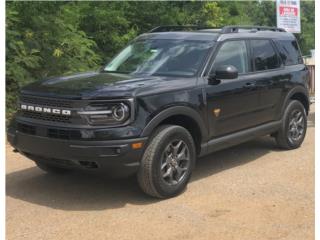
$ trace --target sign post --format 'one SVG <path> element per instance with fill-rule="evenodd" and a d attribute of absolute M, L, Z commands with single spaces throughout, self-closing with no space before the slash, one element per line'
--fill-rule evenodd
<path fill-rule="evenodd" d="M 288 32 L 295 33 L 299 33 L 301 32 L 300 13 L 300 0 L 276 0 L 277 16 L 277 27 L 285 29 Z"/>

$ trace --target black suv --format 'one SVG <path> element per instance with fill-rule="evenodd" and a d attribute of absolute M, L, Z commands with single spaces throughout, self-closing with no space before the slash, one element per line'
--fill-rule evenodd
<path fill-rule="evenodd" d="M 137 37 L 108 64 L 98 71 L 50 79 L 33 83 L 22 89 L 19 102 L 19 110 L 8 128 L 8 140 L 16 150 L 33 160 L 42 169 L 49 172 L 64 172 L 75 168 L 102 171 L 115 176 L 128 176 L 136 173 L 139 184 L 144 192 L 150 195 L 161 198 L 171 197 L 180 193 L 188 183 L 197 158 L 221 149 L 264 135 L 272 135 L 280 147 L 286 149 L 293 149 L 300 146 L 306 134 L 309 100 L 307 87 L 308 71 L 302 60 L 298 45 L 294 36 L 280 28 L 227 26 L 220 29 L 215 29 L 187 26 L 161 26 Z"/>

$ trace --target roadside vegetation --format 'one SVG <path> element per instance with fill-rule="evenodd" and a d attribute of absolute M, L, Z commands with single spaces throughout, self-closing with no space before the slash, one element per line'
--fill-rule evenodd
<path fill-rule="evenodd" d="M 227 25 L 259 25 L 276 26 L 276 15 L 275 2 L 268 1 L 236 2 L 146 2 L 122 1 L 120 2 L 6 2 L 6 115 L 9 120 L 16 109 L 17 96 L 19 89 L 25 84 L 48 77 L 68 74 L 97 69 L 136 36 L 159 25 L 202 25 L 216 27 Z M 310 49 L 314 49 L 314 1 L 301 1 L 301 15 L 302 33 L 297 35 L 303 54 L 308 55 Z"/>

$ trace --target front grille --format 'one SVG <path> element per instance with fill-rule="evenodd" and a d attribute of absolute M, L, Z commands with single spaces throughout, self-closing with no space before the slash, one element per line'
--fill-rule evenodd
<path fill-rule="evenodd" d="M 23 123 L 17 123 L 17 130 L 20 132 L 31 135 L 38 135 L 40 136 L 52 138 L 66 140 L 80 140 L 82 139 L 81 130 L 67 129 L 51 128 L 36 126 L 31 125 Z"/>
<path fill-rule="evenodd" d="M 81 135 L 80 131 L 76 130 L 72 130 L 56 129 L 48 129 L 47 132 L 47 136 L 51 138 L 63 139 L 68 140 L 75 140 L 81 139 Z"/>
<path fill-rule="evenodd" d="M 67 123 L 71 123 L 71 116 L 60 115 L 54 114 L 43 113 L 27 111 L 21 111 L 21 115 L 24 117 L 34 119 L 42 120 L 47 121 L 58 122 Z"/>
<path fill-rule="evenodd" d="M 21 102 L 26 103 L 38 105 L 41 105 L 50 107 L 67 108 L 72 108 L 72 101 L 64 99 L 45 98 L 41 97 L 25 96 L 21 96 L 20 99 Z"/>
<path fill-rule="evenodd" d="M 20 103 L 43 107 L 62 109 L 68 109 L 70 110 L 75 107 L 75 100 L 63 99 L 48 98 L 35 96 L 25 95 L 21 95 L 20 98 Z M 78 120 L 76 116 L 72 115 L 73 116 L 69 115 L 55 114 L 46 112 L 40 112 L 24 110 L 20 109 L 20 116 L 27 118 L 38 120 L 55 122 L 58 123 L 74 123 L 73 120 Z"/>
<path fill-rule="evenodd" d="M 17 130 L 21 132 L 26 134 L 35 135 L 36 133 L 36 127 L 30 125 L 19 123 L 17 125 Z"/>

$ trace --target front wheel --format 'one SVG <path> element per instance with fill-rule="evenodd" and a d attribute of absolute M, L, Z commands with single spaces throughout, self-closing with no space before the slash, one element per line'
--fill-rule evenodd
<path fill-rule="evenodd" d="M 186 186 L 191 176 L 191 173 L 195 164 L 196 154 L 194 142 L 192 137 L 188 131 L 183 127 L 172 125 L 165 125 L 158 128 L 155 132 L 144 153 L 137 176 L 139 184 L 143 191 L 149 195 L 160 198 L 168 198 L 180 194 Z"/>
<path fill-rule="evenodd" d="M 302 143 L 305 137 L 306 132 L 307 128 L 307 118 L 305 109 L 301 102 L 292 99 L 289 103 L 284 113 L 283 120 L 281 127 L 277 133 L 275 134 L 275 138 L 277 142 L 278 146 L 284 149 L 289 149 L 287 150 L 298 148 Z"/>

